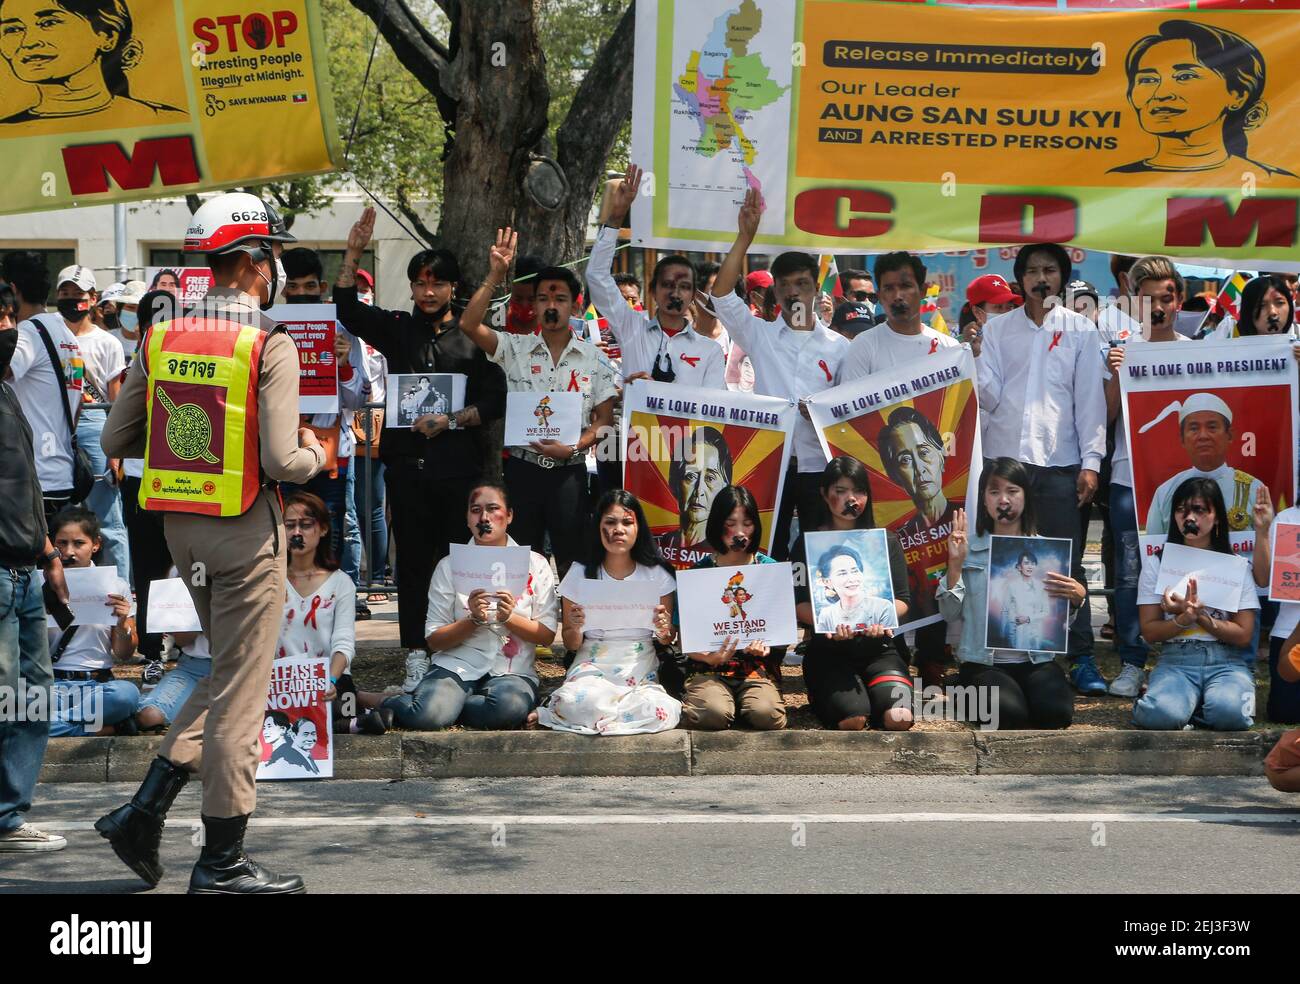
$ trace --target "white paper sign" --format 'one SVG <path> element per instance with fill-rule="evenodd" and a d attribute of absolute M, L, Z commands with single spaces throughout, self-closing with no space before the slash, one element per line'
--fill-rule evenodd
<path fill-rule="evenodd" d="M 408 428 L 420 417 L 431 414 L 450 414 L 464 409 L 467 375 L 459 373 L 412 373 L 390 375 L 387 380 L 385 426 Z"/>
<path fill-rule="evenodd" d="M 734 637 L 740 646 L 759 640 L 769 646 L 792 645 L 797 641 L 792 565 L 788 562 L 678 571 L 677 578 L 683 652 L 716 652 L 728 637 Z"/>
<path fill-rule="evenodd" d="M 584 629 L 593 630 L 638 629 L 654 629 L 654 612 L 660 601 L 660 595 L 655 583 L 646 581 L 585 579 L 578 580 L 577 596 L 568 600 L 583 607 Z"/>
<path fill-rule="evenodd" d="M 68 604 L 74 615 L 74 625 L 114 625 L 117 620 L 106 600 L 109 594 L 120 593 L 123 589 L 115 565 L 80 568 L 64 567 L 64 573 L 69 592 Z"/>
<path fill-rule="evenodd" d="M 453 587 L 457 595 L 467 596 L 472 592 L 479 589 L 490 592 L 505 590 L 518 600 L 526 590 L 529 571 L 530 548 L 526 546 L 508 546 L 496 547 L 471 544 L 450 544 Z"/>
<path fill-rule="evenodd" d="M 179 578 L 150 581 L 146 626 L 151 633 L 202 632 L 202 627 L 191 597 L 183 579 Z"/>
<path fill-rule="evenodd" d="M 1189 578 L 1196 577 L 1198 598 L 1204 605 L 1227 612 L 1236 612 L 1240 609 L 1241 587 L 1247 575 L 1248 563 L 1244 558 L 1213 551 L 1166 543 L 1163 548 L 1155 591 L 1160 594 L 1171 588 L 1178 594 L 1185 597 Z"/>
<path fill-rule="evenodd" d="M 504 444 L 508 447 L 526 447 L 537 441 L 550 440 L 573 446 L 582 434 L 583 423 L 581 419 L 583 398 L 580 392 L 530 392 L 512 391 L 507 394 L 507 403 L 504 434 Z"/>

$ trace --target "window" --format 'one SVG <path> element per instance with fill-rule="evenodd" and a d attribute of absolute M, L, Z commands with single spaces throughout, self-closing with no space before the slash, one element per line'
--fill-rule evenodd
<path fill-rule="evenodd" d="M 200 254 L 186 253 L 179 249 L 150 247 L 148 267 L 168 267 L 172 268 L 185 267 L 201 267 L 206 266 L 205 258 Z"/>

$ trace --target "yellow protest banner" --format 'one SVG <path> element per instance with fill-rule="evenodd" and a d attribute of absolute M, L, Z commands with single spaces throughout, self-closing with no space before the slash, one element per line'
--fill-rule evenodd
<path fill-rule="evenodd" d="M 0 191 L 0 212 L 9 213 L 177 194 L 330 171 L 340 158 L 321 27 L 316 4 L 301 0 L 0 0 L 0 132 L 7 173 Z"/>
<path fill-rule="evenodd" d="M 1049 240 L 1106 251 L 1290 260 L 1300 239 L 1300 148 L 1291 118 L 1300 102 L 1300 6 L 1293 1 L 1124 0 L 995 2 L 956 5 L 885 0 L 650 0 L 638 4 L 633 156 L 655 172 L 654 193 L 634 207 L 634 234 L 649 245 L 697 248 L 726 246 L 734 234 L 736 208 L 748 187 L 762 190 L 767 206 L 756 244 L 823 250 L 954 249 Z"/>

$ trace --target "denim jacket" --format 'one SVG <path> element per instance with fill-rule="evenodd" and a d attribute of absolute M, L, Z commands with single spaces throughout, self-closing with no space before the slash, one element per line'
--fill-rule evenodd
<path fill-rule="evenodd" d="M 963 565 L 961 577 L 955 585 L 948 586 L 946 571 L 936 596 L 941 615 L 949 623 L 962 619 L 962 628 L 957 650 L 958 661 L 989 665 L 993 664 L 993 651 L 985 646 L 987 616 L 988 568 L 992 541 L 989 535 L 972 533 L 970 537 L 968 555 Z M 1055 654 L 1047 652 L 1029 652 L 1030 661 L 1036 664 L 1052 661 Z"/>

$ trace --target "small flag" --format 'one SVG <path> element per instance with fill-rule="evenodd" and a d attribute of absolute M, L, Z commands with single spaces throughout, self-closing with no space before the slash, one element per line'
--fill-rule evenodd
<path fill-rule="evenodd" d="M 292 100 L 294 104 L 305 103 L 308 101 L 308 95 L 304 92 L 300 92 L 292 94 Z"/>
<path fill-rule="evenodd" d="M 1235 320 L 1239 317 L 1239 300 L 1244 287 L 1248 281 L 1248 277 L 1242 272 L 1234 272 L 1224 283 L 1223 287 L 1215 301 L 1215 310 L 1222 311 Z"/>
<path fill-rule="evenodd" d="M 941 288 L 939 284 L 935 283 L 930 285 L 927 290 L 925 299 L 920 309 L 920 315 L 924 320 L 929 315 L 929 323 L 931 328 L 943 334 L 949 334 L 947 324 L 940 311 L 939 296 Z"/>
<path fill-rule="evenodd" d="M 839 273 L 834 254 L 820 254 L 818 280 L 820 286 L 820 291 L 836 298 L 843 298 L 843 291 L 839 279 Z"/>

